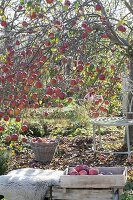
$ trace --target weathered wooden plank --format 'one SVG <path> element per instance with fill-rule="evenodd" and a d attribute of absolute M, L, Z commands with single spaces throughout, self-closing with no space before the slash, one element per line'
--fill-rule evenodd
<path fill-rule="evenodd" d="M 88 176 L 90 177 L 85 176 L 81 176 L 79 180 L 79 178 L 78 176 L 72 177 L 74 176 L 69 176 L 65 175 L 67 176 L 62 176 L 61 179 L 60 185 L 61 187 L 72 188 L 109 188 L 120 187 L 124 187 L 125 183 L 125 182 L 124 178 L 118 175 L 116 176 L 118 177 L 109 176 L 103 177 L 105 176 L 99 175 L 98 174 L 97 178 L 96 180 L 94 176 Z"/>
<path fill-rule="evenodd" d="M 58 199 L 56 200 L 110 200 L 114 199 L 112 198 L 113 196 L 112 191 L 111 189 L 103 190 L 98 190 L 94 189 L 96 190 L 82 189 L 65 189 L 65 190 L 61 188 L 53 187 L 52 190 L 52 199 L 54 200 Z M 47 194 L 47 198 L 49 196 L 48 192 Z"/>

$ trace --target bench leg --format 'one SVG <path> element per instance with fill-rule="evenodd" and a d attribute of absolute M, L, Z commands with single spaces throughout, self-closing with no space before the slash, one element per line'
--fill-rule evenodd
<path fill-rule="evenodd" d="M 96 131 L 96 127 L 97 126 L 93 125 L 93 150 L 95 154 L 96 150 L 96 133 L 95 135 Z"/>
<path fill-rule="evenodd" d="M 127 141 L 128 155 L 128 159 L 130 162 L 131 158 L 131 154 L 130 147 L 130 143 L 129 132 L 129 128 L 130 127 L 126 126 L 126 131 Z"/>
<path fill-rule="evenodd" d="M 102 148 L 102 139 L 100 131 L 100 126 L 98 126 L 98 130 L 99 138 L 100 148 Z"/>

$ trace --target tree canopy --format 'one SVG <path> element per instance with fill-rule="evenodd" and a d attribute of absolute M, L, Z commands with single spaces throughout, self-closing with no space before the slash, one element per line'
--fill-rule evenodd
<path fill-rule="evenodd" d="M 24 107 L 29 107 L 38 108 L 43 102 L 45 107 L 52 106 L 62 106 L 72 101 L 72 97 L 79 98 L 83 98 L 87 92 L 101 95 L 101 90 L 106 101 L 115 92 L 119 89 L 119 83 L 121 79 L 121 73 L 130 69 L 131 78 L 133 73 L 133 37 L 132 33 L 133 27 L 133 12 L 132 1 L 108 0 L 109 1 L 99 0 L 78 0 L 74 1 L 64 0 L 39 0 L 33 1 L 27 0 L 2 0 L 0 4 L 0 87 L 1 117 L 6 116 L 16 116 L 20 114 Z M 103 111 L 107 112 L 106 107 Z"/>

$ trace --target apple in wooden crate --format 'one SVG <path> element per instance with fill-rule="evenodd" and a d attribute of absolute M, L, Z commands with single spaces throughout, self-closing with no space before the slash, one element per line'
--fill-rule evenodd
<path fill-rule="evenodd" d="M 79 175 L 79 174 L 76 170 L 75 168 L 71 168 L 68 173 L 68 175 Z"/>
<path fill-rule="evenodd" d="M 85 170 L 81 170 L 80 172 L 79 170 L 79 175 L 88 175 L 88 172 Z"/>
<path fill-rule="evenodd" d="M 88 174 L 89 167 L 86 165 L 76 165 L 75 169 L 78 173 L 79 172 L 82 170 L 85 170 Z"/>
<path fill-rule="evenodd" d="M 99 172 L 98 168 L 94 167 L 90 167 L 86 165 L 77 165 L 74 167 L 69 168 L 68 175 L 98 175 L 99 173 Z"/>
<path fill-rule="evenodd" d="M 89 171 L 89 175 L 98 175 L 99 174 L 99 170 L 96 168 L 90 168 Z"/>

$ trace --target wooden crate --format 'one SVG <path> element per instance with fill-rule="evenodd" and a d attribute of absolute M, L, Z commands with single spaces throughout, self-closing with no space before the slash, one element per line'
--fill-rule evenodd
<path fill-rule="evenodd" d="M 60 178 L 60 184 L 57 188 L 57 186 L 52 187 L 47 191 L 46 198 L 49 200 L 100 200 L 119 200 L 119 195 L 123 192 L 123 188 L 126 182 L 127 178 L 127 168 L 125 167 L 99 167 L 99 172 L 103 172 L 107 173 L 108 172 L 112 172 L 113 175 L 67 175 L 70 168 L 66 169 L 64 174 Z"/>
<path fill-rule="evenodd" d="M 67 175 L 68 171 L 66 169 L 66 175 L 61 176 L 60 179 L 60 186 L 63 188 L 123 188 L 126 182 L 127 178 L 127 168 L 125 167 L 99 167 L 98 166 L 99 172 L 103 172 L 107 173 L 108 172 L 112 172 L 112 175 Z M 68 169 L 69 171 L 69 168 Z"/>

